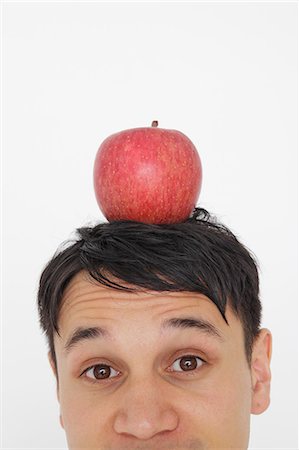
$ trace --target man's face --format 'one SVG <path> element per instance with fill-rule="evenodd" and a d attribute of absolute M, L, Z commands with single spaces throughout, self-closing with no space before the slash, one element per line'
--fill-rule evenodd
<path fill-rule="evenodd" d="M 269 399 L 271 333 L 264 329 L 257 345 L 251 369 L 248 365 L 245 354 L 242 325 L 228 306 L 226 314 L 229 325 L 225 323 L 217 307 L 206 296 L 188 292 L 169 293 L 161 292 L 133 293 L 115 290 L 89 281 L 84 270 L 74 277 L 66 289 L 59 318 L 60 337 L 55 335 L 55 345 L 59 380 L 58 397 L 61 409 L 61 424 L 65 430 L 70 450 L 81 449 L 115 450 L 210 449 L 247 449 L 249 438 L 250 412 L 258 414 L 268 407 Z M 65 347 L 78 327 L 84 328 L 99 327 L 107 329 L 110 336 L 95 336 L 96 332 L 89 332 L 89 338 L 78 340 L 67 351 Z M 198 327 L 166 326 L 162 328 L 162 323 L 172 318 L 193 318 L 209 324 Z"/>

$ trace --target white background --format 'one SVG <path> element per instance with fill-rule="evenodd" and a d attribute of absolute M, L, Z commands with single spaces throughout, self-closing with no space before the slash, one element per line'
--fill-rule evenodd
<path fill-rule="evenodd" d="M 159 127 L 180 130 L 190 138 L 198 149 L 203 165 L 203 186 L 198 204 L 215 214 L 256 254 L 260 264 L 263 325 L 273 332 L 271 405 L 264 414 L 252 417 L 250 448 L 297 448 L 297 376 L 298 341 L 297 332 L 297 170 L 297 3 L 275 3 L 221 3 L 169 2 L 149 3 L 3 2 L 2 18 L 3 166 L 3 331 L 2 344 L 3 448 L 67 448 L 64 432 L 59 425 L 59 407 L 56 397 L 56 383 L 47 359 L 46 341 L 39 328 L 36 301 L 38 281 L 42 269 L 61 242 L 71 237 L 77 227 L 105 220 L 98 209 L 93 190 L 92 178 L 93 162 L 100 143 L 111 134 L 124 129 L 149 126 L 153 120 L 159 120 Z"/>

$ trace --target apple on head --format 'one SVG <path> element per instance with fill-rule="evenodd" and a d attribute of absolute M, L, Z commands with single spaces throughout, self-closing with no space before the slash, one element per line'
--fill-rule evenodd
<path fill-rule="evenodd" d="M 166 224 L 183 222 L 189 217 L 195 207 L 200 193 L 202 181 L 202 169 L 200 157 L 195 146 L 185 134 L 177 130 L 158 128 L 158 121 L 153 121 L 151 127 L 136 128 L 124 130 L 111 135 L 104 140 L 98 150 L 94 164 L 94 189 L 98 205 L 108 221 L 129 220 L 155 224 Z"/>

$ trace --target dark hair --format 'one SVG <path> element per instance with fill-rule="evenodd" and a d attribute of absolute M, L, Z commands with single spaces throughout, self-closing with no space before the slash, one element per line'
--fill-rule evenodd
<path fill-rule="evenodd" d="M 225 314 L 227 302 L 231 305 L 233 311 L 243 325 L 246 358 L 250 365 L 253 342 L 260 329 L 261 313 L 261 304 L 259 298 L 259 282 L 257 264 L 253 256 L 245 246 L 241 244 L 232 232 L 208 213 L 205 209 L 195 208 L 191 217 L 182 223 L 155 225 L 132 221 L 113 221 L 106 223 L 100 223 L 93 227 L 84 227 L 76 229 L 80 238 L 64 249 L 58 249 L 41 274 L 38 292 L 38 308 L 40 325 L 47 339 L 50 352 L 57 370 L 57 365 L 54 344 L 54 331 L 59 335 L 58 319 L 64 291 L 71 279 L 81 270 L 87 270 L 92 279 L 111 288 L 132 291 L 140 290 L 167 291 L 185 291 L 201 293 L 208 297 L 218 308 L 224 320 L 228 323 Z M 109 279 L 109 274 L 134 286 L 129 288 Z"/>

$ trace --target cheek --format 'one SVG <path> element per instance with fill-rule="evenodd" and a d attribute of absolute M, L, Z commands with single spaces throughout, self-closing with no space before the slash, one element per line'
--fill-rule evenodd
<path fill-rule="evenodd" d="M 202 413 L 206 424 L 206 429 L 209 435 L 209 443 L 216 448 L 221 448 L 221 445 L 234 446 L 237 448 L 247 448 L 249 436 L 251 401 L 251 383 L 250 372 L 245 369 L 240 369 L 234 371 L 228 370 L 220 372 L 217 379 L 211 380 L 211 384 L 207 390 L 205 396 L 204 392 L 201 399 L 203 407 Z"/>
<path fill-rule="evenodd" d="M 98 393 L 89 391 L 76 382 L 74 383 L 69 380 L 62 380 L 60 396 L 60 406 L 62 417 L 63 417 L 64 427 L 68 440 L 69 447 L 70 449 L 78 447 L 79 444 L 92 447 L 93 441 L 97 442 L 98 436 L 102 434 L 101 432 L 105 427 L 105 407 L 103 407 L 101 400 L 101 395 Z"/>

